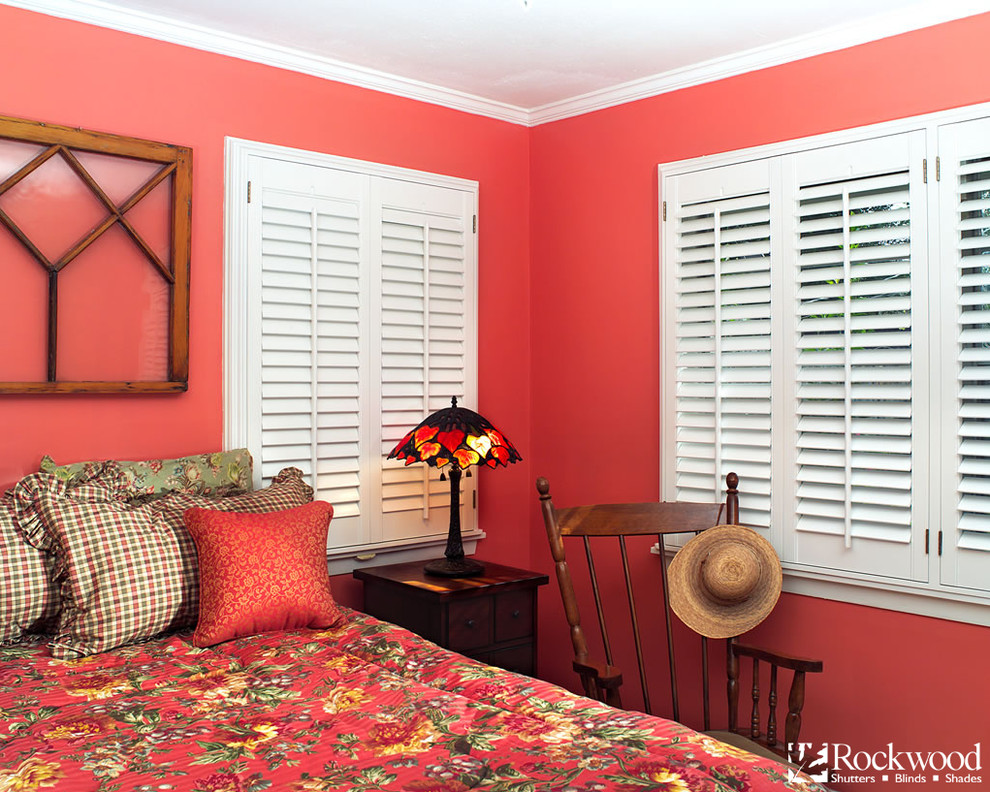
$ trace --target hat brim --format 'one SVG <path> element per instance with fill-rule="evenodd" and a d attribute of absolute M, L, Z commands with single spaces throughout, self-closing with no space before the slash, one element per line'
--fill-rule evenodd
<path fill-rule="evenodd" d="M 779 598 L 782 580 L 782 572 L 779 559 L 771 544 L 751 528 L 737 525 L 719 525 L 701 532 L 684 545 L 671 561 L 668 571 L 670 605 L 675 614 L 689 627 L 697 633 L 712 638 L 728 638 L 750 631 L 768 616 Z M 734 603 L 725 603 L 713 598 L 702 583 L 701 568 L 709 553 L 722 543 L 741 543 L 753 553 L 759 565 L 759 577 L 752 591 L 744 600 Z"/>

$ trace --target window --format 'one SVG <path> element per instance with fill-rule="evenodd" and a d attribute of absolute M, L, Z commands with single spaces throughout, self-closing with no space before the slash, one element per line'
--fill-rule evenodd
<path fill-rule="evenodd" d="M 381 551 L 443 543 L 449 523 L 449 487 L 424 464 L 408 467 L 384 457 L 409 429 L 455 396 L 476 403 L 475 237 L 472 229 L 478 191 L 475 183 L 332 157 L 228 140 L 231 177 L 228 186 L 228 247 L 226 259 L 225 444 L 248 447 L 254 456 L 257 485 L 267 483 L 283 466 L 301 467 L 319 497 L 335 506 L 328 548 L 332 558 L 367 559 Z M 462 482 L 462 525 L 466 536 L 475 536 L 472 478 Z"/>
<path fill-rule="evenodd" d="M 790 590 L 988 624 L 990 596 L 990 142 L 990 120 L 984 107 L 661 166 L 662 346 L 662 490 L 667 499 L 706 500 L 719 497 L 727 471 L 741 475 L 741 520 L 767 535 L 781 555 Z"/>

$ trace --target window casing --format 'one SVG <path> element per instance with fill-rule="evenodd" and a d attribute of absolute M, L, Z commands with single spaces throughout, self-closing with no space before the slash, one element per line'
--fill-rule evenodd
<path fill-rule="evenodd" d="M 318 497 L 335 505 L 328 546 L 332 572 L 343 572 L 388 551 L 391 560 L 436 555 L 449 524 L 449 487 L 424 464 L 407 467 L 384 457 L 410 428 L 456 395 L 469 404 L 477 401 L 476 238 L 473 230 L 477 201 L 477 183 L 262 144 L 228 140 L 227 247 L 225 258 L 225 444 L 248 447 L 254 456 L 256 485 L 261 487 L 285 465 L 302 468 Z M 469 552 L 476 540 L 474 478 L 462 480 L 461 518 Z"/>
<path fill-rule="evenodd" d="M 706 500 L 719 497 L 727 471 L 740 474 L 741 518 L 772 540 L 784 564 L 789 590 L 980 623 L 990 623 L 990 406 L 990 118 L 990 108 L 983 106 L 661 166 L 662 493 L 667 499 Z"/>

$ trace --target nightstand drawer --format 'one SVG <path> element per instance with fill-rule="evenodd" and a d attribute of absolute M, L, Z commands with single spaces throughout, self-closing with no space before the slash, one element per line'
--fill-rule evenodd
<path fill-rule="evenodd" d="M 533 675 L 535 671 L 533 665 L 534 657 L 532 644 L 528 644 L 493 651 L 489 653 L 485 661 L 490 665 L 501 667 L 511 671 L 528 675 Z"/>
<path fill-rule="evenodd" d="M 482 597 L 462 601 L 448 603 L 448 643 L 450 650 L 463 651 L 482 647 L 491 643 L 492 606 L 492 597 Z"/>
<path fill-rule="evenodd" d="M 533 634 L 533 600 L 535 590 L 508 592 L 496 595 L 495 599 L 494 640 L 498 643 L 528 637 Z"/>

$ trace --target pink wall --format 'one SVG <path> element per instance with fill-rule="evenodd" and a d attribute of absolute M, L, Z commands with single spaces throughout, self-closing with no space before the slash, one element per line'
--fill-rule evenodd
<path fill-rule="evenodd" d="M 5 75 L 0 114 L 192 146 L 194 150 L 190 384 L 186 394 L 162 396 L 0 396 L 0 487 L 5 487 L 35 468 L 44 452 L 64 461 L 104 457 L 137 458 L 181 455 L 220 447 L 222 436 L 222 260 L 224 136 L 233 136 L 452 175 L 480 181 L 480 371 L 480 409 L 526 452 L 530 429 L 527 399 L 530 373 L 528 303 L 529 218 L 528 203 L 529 132 L 524 127 L 195 50 L 0 6 L 0 74 Z M 528 472 L 522 465 L 486 476 L 479 503 L 482 524 L 490 527 L 485 554 L 494 559 L 528 561 L 528 546 L 518 538 L 527 519 Z M 25 340 L 42 334 L 24 327 Z"/>
<path fill-rule="evenodd" d="M 657 165 L 661 163 L 990 100 L 990 78 L 971 59 L 990 37 L 990 14 L 537 127 L 532 131 L 531 172 L 532 212 L 533 453 L 535 471 L 549 478 L 557 504 L 656 499 L 659 495 L 658 423 L 659 383 Z M 891 741 L 907 750 L 956 749 L 990 737 L 986 713 L 990 684 L 981 659 L 990 653 L 990 629 L 786 594 L 772 617 L 755 636 L 786 651 L 824 658 L 826 674 L 810 683 L 805 737 L 879 749 Z M 550 589 L 542 598 L 541 676 L 573 686 L 568 640 L 556 591 Z M 533 565 L 551 570 L 540 518 L 534 508 L 531 518 Z M 657 654 L 653 686 L 664 702 L 665 659 Z M 641 552 L 633 560 L 643 575 L 655 574 L 657 559 Z M 678 670 L 697 681 L 696 659 L 685 651 Z M 627 653 L 629 689 L 637 687 Z M 722 648 L 718 648 L 715 670 L 722 676 Z M 656 621 L 647 631 L 663 629 Z"/>
<path fill-rule="evenodd" d="M 480 182 L 480 407 L 521 448 L 525 462 L 486 476 L 480 503 L 485 557 L 522 566 L 551 568 L 532 486 L 537 473 L 549 476 L 558 503 L 648 499 L 658 497 L 659 339 L 656 164 L 662 162 L 988 100 L 990 83 L 972 59 L 990 35 L 988 15 L 531 129 L 245 62 L 0 6 L 0 74 L 18 76 L 5 82 L 0 113 L 189 145 L 195 150 L 190 390 L 175 396 L 0 396 L 0 487 L 33 469 L 43 452 L 62 458 L 175 456 L 221 445 L 221 327 L 223 136 L 229 135 L 476 179 Z M 891 740 L 909 750 L 957 749 L 987 736 L 984 713 L 990 690 L 977 660 L 990 654 L 990 630 L 798 596 L 786 596 L 757 636 L 788 650 L 824 657 L 828 672 L 811 688 L 806 737 L 881 747 Z M 552 679 L 574 686 L 556 590 L 541 593 L 541 670 Z M 359 603 L 360 587 L 340 577 L 334 587 L 345 602 Z M 656 572 L 645 545 L 633 556 L 640 571 Z M 665 663 L 659 660 L 654 687 L 663 712 Z M 686 653 L 680 669 L 689 686 L 699 680 Z"/>

